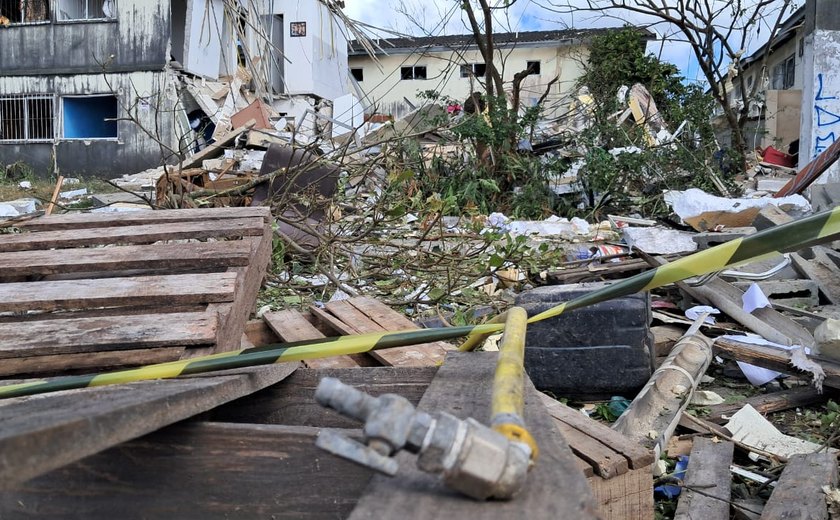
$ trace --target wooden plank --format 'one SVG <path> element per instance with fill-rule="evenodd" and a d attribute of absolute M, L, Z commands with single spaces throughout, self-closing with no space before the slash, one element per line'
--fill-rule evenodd
<path fill-rule="evenodd" d="M 261 318 L 247 321 L 245 328 L 244 333 L 252 344 L 257 347 L 272 344 L 280 343 L 283 341 L 268 326 Z"/>
<path fill-rule="evenodd" d="M 34 310 L 80 309 L 109 306 L 113 307 L 125 305 L 169 305 L 233 301 L 235 284 L 235 273 L 208 273 L 204 274 L 186 274 L 162 276 L 146 276 L 89 280 L 69 280 L 42 282 L 24 282 L 0 284 L 0 312 L 12 312 Z"/>
<path fill-rule="evenodd" d="M 790 354 L 786 351 L 765 346 L 746 344 L 718 338 L 714 343 L 715 350 L 725 353 L 735 359 L 765 368 L 789 374 L 800 374 L 801 372 L 789 364 Z M 840 388 L 840 364 L 822 359 L 809 356 L 811 360 L 819 363 L 825 373 L 824 385 L 834 388 Z"/>
<path fill-rule="evenodd" d="M 181 243 L 76 249 L 20 251 L 0 254 L 0 273 L 3 277 L 58 274 L 137 269 L 180 269 L 199 267 L 207 269 L 249 265 L 250 244 L 243 240 L 199 243 Z"/>
<path fill-rule="evenodd" d="M 219 139 L 183 161 L 179 166 L 175 167 L 175 171 L 200 166 L 204 160 L 210 158 L 220 155 L 224 152 L 224 148 L 230 146 L 239 136 L 252 128 L 256 123 L 255 119 L 250 119 L 243 125 L 232 130 Z"/>
<path fill-rule="evenodd" d="M 696 437 L 692 448 L 683 488 L 674 518 L 676 520 L 687 520 L 699 518 L 706 520 L 728 520 L 730 516 L 731 481 L 730 466 L 732 462 L 734 446 L 731 442 L 713 442 L 710 438 Z"/>
<path fill-rule="evenodd" d="M 370 354 L 384 363 L 394 366 L 435 366 L 441 364 L 448 350 L 454 350 L 453 346 L 444 342 L 434 342 L 395 348 L 381 351 L 374 351 Z M 411 330 L 416 330 L 420 328 L 404 316 L 378 301 L 370 298 L 361 297 L 347 299 L 348 303 L 363 313 L 376 324 L 388 331 Z"/>
<path fill-rule="evenodd" d="M 326 310 L 344 323 L 353 334 L 360 334 L 382 332 L 388 330 L 373 321 L 346 300 L 340 300 L 327 303 L 325 306 Z"/>
<path fill-rule="evenodd" d="M 792 455 L 782 474 L 761 515 L 761 520 L 792 519 L 824 520 L 829 518 L 823 486 L 838 487 L 838 472 L 836 455 L 824 452 Z"/>
<path fill-rule="evenodd" d="M 520 495 L 509 501 L 475 501 L 445 488 L 439 477 L 424 473 L 417 469 L 414 455 L 402 453 L 396 456 L 401 470 L 396 478 L 375 476 L 351 515 L 350 520 L 362 520 L 388 518 L 423 519 L 480 518 L 484 520 L 520 518 L 537 519 L 588 519 L 597 517 L 591 493 L 566 442 L 554 426 L 530 380 L 526 380 L 526 398 L 525 421 L 540 447 L 540 458 L 528 476 L 528 482 Z M 489 419 L 492 382 L 497 357 L 496 353 L 469 353 L 451 352 L 447 357 L 418 406 L 423 410 L 448 412 L 461 418 L 472 417 L 483 422 Z"/>
<path fill-rule="evenodd" d="M 117 244 L 148 244 L 164 240 L 239 238 L 245 236 L 262 235 L 266 225 L 263 218 L 244 218 L 242 219 L 227 219 L 219 221 L 189 222 L 116 227 L 96 228 L 72 230 L 48 231 L 5 235 L 0 243 L 0 252 L 7 252 L 57 248 L 67 248 Z"/>
<path fill-rule="evenodd" d="M 749 404 L 763 415 L 793 408 L 825 402 L 828 397 L 825 393 L 819 393 L 813 386 L 807 386 L 778 391 L 766 394 L 757 395 L 735 403 L 709 406 L 710 414 L 704 419 L 719 424 L 723 424 L 728 421 L 727 417 L 735 413 L 747 404 Z"/>
<path fill-rule="evenodd" d="M 345 383 L 375 396 L 391 392 L 400 395 L 417 405 L 437 371 L 438 367 L 371 367 L 328 369 L 299 369 L 286 380 L 247 397 L 217 408 L 207 414 L 208 419 L 218 421 L 293 425 L 338 428 L 359 428 L 360 424 L 316 403 L 313 397 L 318 384 L 323 377 L 336 377 Z"/>
<path fill-rule="evenodd" d="M 113 448 L 72 465 L 52 472 L 0 495 L 0 518 L 40 517 L 89 518 L 242 518 L 305 519 L 346 518 L 372 475 L 371 470 L 344 460 L 333 460 L 324 464 L 324 453 L 314 445 L 319 429 L 306 427 L 192 422 L 171 427 Z M 344 430 L 343 434 L 359 439 L 359 430 Z"/>
<path fill-rule="evenodd" d="M 604 520 L 650 520 L 655 517 L 654 512 L 652 466 L 631 470 L 624 474 L 610 479 L 605 479 L 598 476 L 592 476 L 587 479 L 594 495 L 598 512 Z"/>
<path fill-rule="evenodd" d="M 790 257 L 793 267 L 800 275 L 817 283 L 820 292 L 830 303 L 835 304 L 840 303 L 840 284 L 837 280 L 837 274 L 829 266 L 817 261 L 811 261 L 804 258 L 796 253 L 790 253 Z"/>
<path fill-rule="evenodd" d="M 148 314 L 143 315 L 35 321 L 16 323 L 0 323 L 0 359 L 98 351 L 135 349 L 143 347 L 181 346 L 211 344 L 215 342 L 217 323 L 216 315 L 201 313 Z"/>
<path fill-rule="evenodd" d="M 349 335 L 358 334 L 358 331 L 350 325 L 344 323 L 325 310 L 313 305 L 309 307 L 309 311 L 315 316 L 324 324 L 336 332 L 341 335 Z"/>
<path fill-rule="evenodd" d="M 272 244 L 272 229 L 266 222 L 261 238 L 254 237 L 244 240 L 250 243 L 251 249 L 251 261 L 247 267 L 229 268 L 228 274 L 236 274 L 236 288 L 234 300 L 231 304 L 221 305 L 212 305 L 208 307 L 208 312 L 218 311 L 220 316 L 220 323 L 214 353 L 237 350 L 240 344 L 240 340 L 249 317 L 254 312 L 258 293 L 261 286 L 271 260 Z"/>
<path fill-rule="evenodd" d="M 298 312 L 293 310 L 285 310 L 281 311 L 264 313 L 263 319 L 276 334 L 285 342 L 290 342 L 319 339 L 326 337 Z M 345 355 L 309 360 L 304 362 L 307 367 L 312 368 L 350 368 L 360 366 L 353 359 Z"/>
<path fill-rule="evenodd" d="M 271 214 L 269 207 L 237 207 L 230 208 L 187 209 L 179 210 L 148 210 L 113 213 L 72 213 L 43 217 L 20 223 L 17 227 L 31 231 L 52 231 L 76 229 L 133 226 L 158 223 L 162 224 L 194 221 L 199 222 L 216 221 L 228 219 L 255 218 L 269 219 Z"/>
<path fill-rule="evenodd" d="M 51 394 L 0 400 L 0 489 L 6 488 L 113 446 L 251 393 L 282 380 L 296 369 L 298 363 L 286 363 L 218 373 L 223 375 L 207 375 L 171 380 L 146 381 L 127 384 L 67 391 Z"/>
<path fill-rule="evenodd" d="M 0 377 L 27 375 L 56 375 L 63 374 L 68 368 L 88 370 L 94 368 L 99 369 L 120 368 L 160 363 L 178 360 L 184 353 L 185 347 L 150 348 L 110 351 L 61 354 L 5 359 L 0 363 Z"/>
<path fill-rule="evenodd" d="M 556 420 L 587 434 L 598 441 L 626 458 L 629 468 L 636 469 L 649 467 L 655 460 L 653 452 L 646 449 L 609 427 L 585 416 L 554 399 L 542 393 L 540 397 L 548 412 Z"/>
<path fill-rule="evenodd" d="M 555 425 L 567 442 L 575 455 L 591 465 L 596 475 L 608 479 L 627 473 L 629 469 L 628 461 L 621 454 L 617 453 L 587 434 L 560 421 L 555 421 Z"/>

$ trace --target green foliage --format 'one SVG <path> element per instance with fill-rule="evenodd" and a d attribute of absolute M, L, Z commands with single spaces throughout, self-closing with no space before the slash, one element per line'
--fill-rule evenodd
<path fill-rule="evenodd" d="M 722 177 L 713 156 L 717 149 L 710 120 L 715 100 L 696 85 L 686 84 L 676 67 L 645 53 L 645 44 L 636 29 L 628 27 L 623 30 L 606 33 L 592 39 L 589 61 L 578 87 L 586 86 L 595 101 L 592 116 L 594 124 L 580 135 L 579 142 L 587 149 L 581 176 L 592 212 L 598 213 L 607 210 L 640 210 L 652 215 L 664 207 L 658 197 L 663 189 L 681 189 L 696 187 L 712 192 L 718 191 L 709 173 Z M 671 132 L 685 121 L 684 128 L 673 144 L 649 148 L 642 127 L 629 124 L 617 124 L 616 115 L 628 107 L 618 99 L 617 92 L 621 86 L 630 87 L 638 82 L 646 87 Z M 610 154 L 606 151 L 630 147 L 642 150 L 637 153 Z M 735 191 L 729 179 L 723 179 Z"/>

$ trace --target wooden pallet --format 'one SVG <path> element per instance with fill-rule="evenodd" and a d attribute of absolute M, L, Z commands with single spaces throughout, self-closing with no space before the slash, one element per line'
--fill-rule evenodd
<path fill-rule="evenodd" d="M 155 363 L 237 349 L 272 253 L 269 208 L 222 208 L 210 209 L 62 215 L 43 217 L 21 224 L 22 232 L 0 237 L 0 377 Z"/>
<path fill-rule="evenodd" d="M 327 303 L 323 309 L 312 305 L 307 313 L 290 310 L 266 313 L 262 318 L 281 341 L 288 342 L 323 338 L 328 336 L 361 334 L 375 332 L 413 330 L 420 328 L 400 313 L 393 310 L 375 299 L 364 297 L 355 297 L 345 300 Z M 446 342 L 433 342 L 372 352 L 368 355 L 335 356 L 330 358 L 307 360 L 306 365 L 311 368 L 349 368 L 361 366 L 383 365 L 390 366 L 437 366 L 441 364 L 447 351 L 455 348 Z"/>
<path fill-rule="evenodd" d="M 438 410 L 486 421 L 489 414 L 490 386 L 496 360 L 494 353 L 452 353 L 442 367 L 368 367 L 349 369 L 300 369 L 280 383 L 213 410 L 203 416 L 114 447 L 0 492 L 0 518 L 15 518 L 43 514 L 105 518 L 116 516 L 156 517 L 329 518 L 475 518 L 584 519 L 597 517 L 591 495 L 569 449 L 530 383 L 526 393 L 526 422 L 540 444 L 541 454 L 522 495 L 509 502 L 471 500 L 443 488 L 436 477 L 417 472 L 415 456 L 399 454 L 400 471 L 393 480 L 374 476 L 370 470 L 337 458 L 316 448 L 314 442 L 321 428 L 341 428 L 347 434 L 358 439 L 361 425 L 316 404 L 312 396 L 320 378 L 329 375 L 373 394 L 398 393 L 427 410 Z"/>

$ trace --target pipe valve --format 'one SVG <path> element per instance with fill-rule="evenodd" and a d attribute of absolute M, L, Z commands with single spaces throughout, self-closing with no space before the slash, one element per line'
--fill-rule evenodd
<path fill-rule="evenodd" d="M 471 418 L 462 420 L 443 412 L 429 414 L 418 410 L 406 399 L 393 393 L 373 397 L 333 378 L 323 378 L 314 394 L 317 402 L 363 423 L 364 444 L 329 430 L 322 430 L 315 445 L 329 452 L 393 477 L 399 468 L 393 456 L 402 449 L 417 454 L 417 467 L 424 471 L 442 475 L 444 481 L 449 487 L 475 499 L 483 500 L 489 498 L 510 499 L 524 486 L 530 464 L 531 450 L 527 443 L 514 441 Z"/>

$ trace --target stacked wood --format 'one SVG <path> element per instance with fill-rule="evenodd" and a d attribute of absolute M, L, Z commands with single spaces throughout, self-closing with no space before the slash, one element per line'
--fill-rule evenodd
<path fill-rule="evenodd" d="M 266 208 L 228 208 L 218 209 L 59 215 L 39 218 L 20 224 L 23 232 L 5 236 L 0 245 L 0 377 L 5 377 L 150 364 L 240 348 L 240 340 L 270 259 L 271 247 L 270 211 Z"/>

